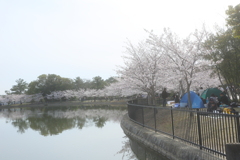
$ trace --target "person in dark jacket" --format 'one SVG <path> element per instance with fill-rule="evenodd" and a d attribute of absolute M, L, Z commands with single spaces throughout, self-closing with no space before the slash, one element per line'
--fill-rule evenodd
<path fill-rule="evenodd" d="M 166 99 L 168 96 L 168 94 L 165 87 L 163 91 L 162 90 L 162 95 L 161 95 L 163 99 L 163 107 L 166 107 L 167 102 Z"/>
<path fill-rule="evenodd" d="M 174 96 L 174 99 L 175 103 L 180 103 L 180 98 L 177 92 Z"/>
<path fill-rule="evenodd" d="M 219 101 L 219 105 L 224 104 L 229 105 L 230 103 L 228 98 L 224 93 L 220 93 L 220 98 L 218 99 Z"/>
<path fill-rule="evenodd" d="M 212 111 L 217 110 L 218 107 L 213 98 L 209 98 L 209 102 L 207 106 L 207 111 L 210 112 L 214 112 Z"/>

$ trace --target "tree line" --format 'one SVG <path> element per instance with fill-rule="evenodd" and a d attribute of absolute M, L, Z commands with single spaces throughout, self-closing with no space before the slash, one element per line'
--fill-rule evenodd
<path fill-rule="evenodd" d="M 44 97 L 45 96 L 55 91 L 75 90 L 86 89 L 84 90 L 91 89 L 100 90 L 107 86 L 108 86 L 113 83 L 117 82 L 117 80 L 113 77 L 111 77 L 105 80 L 103 79 L 99 76 L 93 77 L 92 80 L 81 79 L 80 77 L 76 77 L 75 79 L 65 78 L 55 74 L 43 74 L 39 76 L 38 75 L 37 79 L 29 83 L 20 78 L 16 80 L 17 85 L 13 85 L 10 91 L 5 91 L 6 95 L 13 94 L 22 94 L 24 93 L 30 95 L 41 93 Z"/>

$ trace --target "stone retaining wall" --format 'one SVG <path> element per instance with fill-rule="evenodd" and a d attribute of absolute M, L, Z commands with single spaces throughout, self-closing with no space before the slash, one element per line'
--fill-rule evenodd
<path fill-rule="evenodd" d="M 125 134 L 130 137 L 142 143 L 147 147 L 148 147 L 156 151 L 165 156 L 171 160 L 221 160 L 225 159 L 215 156 L 211 153 L 201 150 L 200 149 L 177 140 L 173 139 L 172 138 L 156 132 L 147 128 L 141 126 L 133 122 L 129 119 L 128 114 L 126 114 L 123 118 L 121 122 L 121 126 Z"/>

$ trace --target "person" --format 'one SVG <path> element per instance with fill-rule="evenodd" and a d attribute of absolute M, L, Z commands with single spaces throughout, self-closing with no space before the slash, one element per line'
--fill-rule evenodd
<path fill-rule="evenodd" d="M 204 105 L 206 104 L 206 99 L 205 99 L 201 97 L 201 99 Z"/>
<path fill-rule="evenodd" d="M 166 99 L 168 96 L 168 94 L 165 87 L 163 91 L 162 90 L 162 95 L 161 95 L 163 99 L 163 107 L 166 107 L 167 102 Z"/>
<path fill-rule="evenodd" d="M 223 93 L 220 93 L 219 104 L 219 105 L 223 104 L 228 105 L 230 105 L 228 97 Z"/>
<path fill-rule="evenodd" d="M 210 98 L 212 98 L 217 105 L 218 103 L 218 98 L 219 97 L 215 96 L 215 94 L 211 94 Z"/>
<path fill-rule="evenodd" d="M 224 91 L 223 86 L 222 88 L 219 84 L 218 89 L 221 90 L 223 93 Z"/>
<path fill-rule="evenodd" d="M 203 87 L 200 87 L 198 93 L 200 97 L 201 95 L 204 91 Z"/>
<path fill-rule="evenodd" d="M 180 103 L 180 99 L 178 94 L 177 92 L 174 96 L 174 99 L 175 103 Z"/>
<path fill-rule="evenodd" d="M 216 103 L 215 102 L 213 98 L 209 98 L 209 102 L 207 106 L 207 111 L 210 112 L 214 112 L 212 111 L 217 110 L 217 108 L 218 108 Z"/>

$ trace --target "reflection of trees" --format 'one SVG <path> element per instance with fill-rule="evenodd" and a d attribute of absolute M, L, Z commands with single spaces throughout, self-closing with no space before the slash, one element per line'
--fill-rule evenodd
<path fill-rule="evenodd" d="M 0 113 L 0 117 L 4 117 L 11 122 L 13 126 L 17 128 L 19 133 L 23 133 L 29 128 L 39 132 L 40 134 L 45 136 L 54 135 L 61 133 L 65 130 L 76 128 L 81 129 L 84 127 L 90 126 L 94 123 L 96 127 L 100 128 L 104 127 L 107 121 L 111 121 L 118 122 L 122 119 L 122 116 L 126 113 L 126 109 L 124 110 L 119 108 L 115 109 L 107 107 L 105 109 L 99 108 L 95 106 L 93 107 L 86 107 L 82 108 L 72 107 L 48 107 L 41 108 L 39 109 L 35 108 L 21 109 L 23 110 L 18 109 L 14 111 L 11 109 L 2 110 Z"/>
<path fill-rule="evenodd" d="M 137 160 L 136 157 L 131 149 L 130 142 L 129 138 L 126 136 L 122 137 L 126 140 L 122 142 L 123 145 L 121 150 L 116 153 L 117 154 L 122 154 L 122 159 L 126 158 L 125 157 L 129 159 L 127 160 Z"/>
<path fill-rule="evenodd" d="M 82 129 L 84 126 L 86 122 L 86 118 L 77 118 L 76 126 L 78 129 Z"/>
<path fill-rule="evenodd" d="M 75 127 L 75 121 L 74 119 L 60 118 L 55 118 L 51 116 L 45 114 L 41 117 L 32 117 L 28 118 L 29 124 L 29 125 L 33 130 L 40 131 L 40 134 L 45 136 L 52 135 L 56 135 L 63 132 L 65 130 L 67 130 Z"/>
<path fill-rule="evenodd" d="M 13 126 L 18 128 L 18 131 L 17 132 L 21 133 L 25 133 L 25 129 L 26 131 L 29 127 L 29 125 L 27 121 L 22 119 L 16 119 L 16 120 L 12 122 L 12 124 Z"/>
<path fill-rule="evenodd" d="M 99 128 L 102 128 L 105 124 L 107 120 L 107 118 L 103 117 L 94 117 L 93 120 L 94 123 L 95 121 L 95 126 Z"/>
<path fill-rule="evenodd" d="M 157 152 L 149 148 L 148 148 L 141 143 L 137 141 L 126 136 L 125 135 L 126 140 L 122 142 L 123 144 L 122 149 L 116 154 L 123 154 L 122 159 L 124 159 L 124 157 L 128 158 L 128 160 L 170 160 Z"/>

